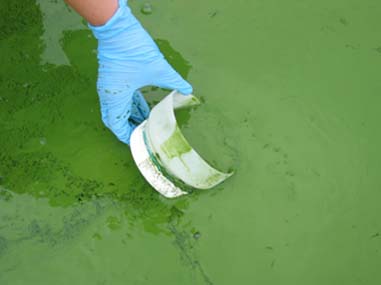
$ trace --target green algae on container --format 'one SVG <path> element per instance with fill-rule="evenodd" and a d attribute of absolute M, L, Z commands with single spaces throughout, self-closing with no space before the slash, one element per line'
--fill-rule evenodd
<path fill-rule="evenodd" d="M 161 149 L 164 151 L 168 158 L 180 157 L 184 154 L 189 152 L 193 149 L 192 148 L 186 140 L 182 134 L 180 129 L 176 124 L 176 128 L 173 134 L 168 139 L 166 142 L 162 144 Z"/>

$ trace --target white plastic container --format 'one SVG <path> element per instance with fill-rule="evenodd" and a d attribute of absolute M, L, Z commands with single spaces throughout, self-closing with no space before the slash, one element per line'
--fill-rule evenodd
<path fill-rule="evenodd" d="M 197 189 L 209 189 L 221 183 L 233 174 L 220 172 L 212 167 L 205 161 L 200 156 L 189 144 L 181 132 L 177 124 L 174 111 L 176 109 L 197 105 L 201 102 L 192 95 L 185 96 L 173 91 L 153 108 L 148 119 L 138 126 L 132 134 L 130 142 L 131 149 L 134 160 L 142 174 L 152 187 L 167 198 L 172 198 L 187 194 L 184 188 Z"/>

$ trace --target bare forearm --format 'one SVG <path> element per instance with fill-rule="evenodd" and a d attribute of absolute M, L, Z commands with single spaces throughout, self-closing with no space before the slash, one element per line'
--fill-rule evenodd
<path fill-rule="evenodd" d="M 69 5 L 88 21 L 91 25 L 98 26 L 105 24 L 115 13 L 118 7 L 118 0 L 65 0 Z"/>

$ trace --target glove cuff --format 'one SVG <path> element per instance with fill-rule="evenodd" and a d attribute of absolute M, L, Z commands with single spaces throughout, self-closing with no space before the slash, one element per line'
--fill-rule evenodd
<path fill-rule="evenodd" d="M 115 13 L 104 25 L 100 26 L 94 26 L 89 23 L 88 22 L 88 26 L 92 31 L 95 37 L 99 40 L 103 40 L 111 38 L 115 36 L 130 26 L 136 23 L 135 17 L 133 17 L 130 9 L 127 5 L 127 0 L 118 0 L 119 7 Z"/>

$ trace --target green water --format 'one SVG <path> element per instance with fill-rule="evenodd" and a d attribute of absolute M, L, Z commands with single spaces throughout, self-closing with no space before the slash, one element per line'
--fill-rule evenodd
<path fill-rule="evenodd" d="M 29 0 L 4 1 L 0 1 L 0 284 L 227 284 L 333 284 L 381 284 L 381 221 L 380 216 L 381 184 L 380 81 L 381 65 L 381 2 L 370 0 L 274 1 L 248 0 L 204 1 L 168 0 L 152 1 L 152 14 L 141 14 L 144 1 L 129 1 L 135 13 L 150 32 L 174 66 L 194 85 L 196 95 L 202 99 L 202 106 L 178 114 L 181 128 L 191 144 L 215 166 L 225 171 L 234 169 L 236 174 L 225 183 L 213 190 L 195 193 L 176 200 L 165 200 L 148 186 L 134 165 L 128 148 L 117 141 L 101 123 L 96 88 L 96 43 L 82 21 L 59 1 Z M 147 87 L 145 94 L 150 104 L 158 102 L 167 92 Z"/>

